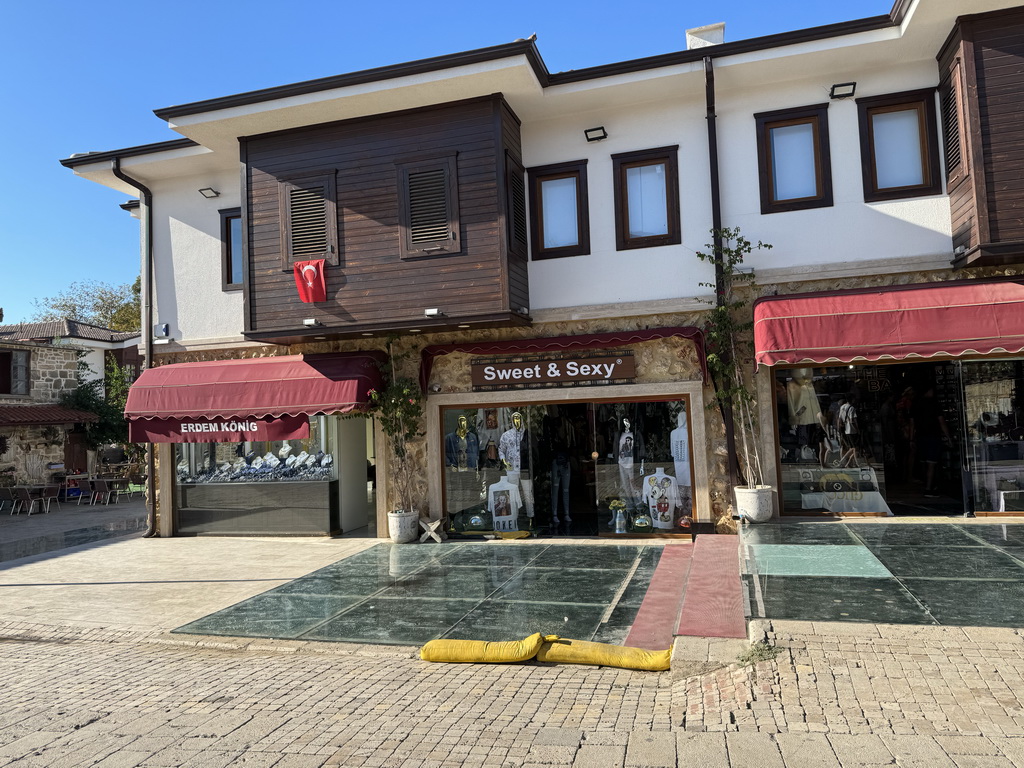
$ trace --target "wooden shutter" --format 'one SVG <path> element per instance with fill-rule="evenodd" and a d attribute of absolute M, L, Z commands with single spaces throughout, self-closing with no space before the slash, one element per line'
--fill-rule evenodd
<path fill-rule="evenodd" d="M 29 363 L 30 355 L 29 351 L 12 351 L 11 378 L 11 394 L 16 395 L 28 395 L 30 392 L 30 372 Z"/>
<path fill-rule="evenodd" d="M 506 154 L 507 196 L 507 219 L 509 252 L 525 257 L 527 253 L 527 220 L 525 187 L 523 166 L 510 154 Z"/>
<path fill-rule="evenodd" d="M 323 258 L 333 265 L 338 264 L 336 205 L 334 172 L 327 174 L 290 179 L 281 181 L 281 248 L 283 269 L 290 270 L 292 262 Z"/>
<path fill-rule="evenodd" d="M 967 168 L 963 140 L 964 131 L 963 114 L 964 104 L 960 76 L 960 63 L 957 59 L 953 64 L 949 73 L 940 84 L 940 104 L 943 139 L 944 160 L 948 186 L 951 186 L 966 174 Z"/>
<path fill-rule="evenodd" d="M 459 236 L 459 216 L 456 154 L 449 154 L 397 163 L 399 195 L 399 220 L 401 232 L 401 258 L 460 253 Z"/>

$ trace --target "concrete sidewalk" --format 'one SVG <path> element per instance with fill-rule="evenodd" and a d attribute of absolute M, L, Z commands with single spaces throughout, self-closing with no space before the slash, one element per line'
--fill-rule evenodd
<path fill-rule="evenodd" d="M 247 766 L 306 768 L 329 766 L 476 768 L 563 766 L 570 768 L 672 768 L 679 766 L 802 768 L 890 765 L 950 768 L 1024 765 L 1024 640 L 1018 630 L 783 622 L 761 627 L 782 649 L 777 658 L 746 667 L 736 665 L 720 641 L 690 639 L 679 654 L 692 660 L 665 674 L 537 664 L 499 666 L 427 664 L 408 647 L 182 636 L 168 630 L 378 543 L 374 540 L 209 538 L 152 539 L 124 538 L 0 565 L 0 766 L 23 768 L 141 768 Z M 718 669 L 687 677 L 717 660 Z"/>

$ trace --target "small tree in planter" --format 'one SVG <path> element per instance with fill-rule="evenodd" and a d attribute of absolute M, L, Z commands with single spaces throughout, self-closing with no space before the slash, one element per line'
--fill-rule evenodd
<path fill-rule="evenodd" d="M 405 543 L 416 538 L 418 531 L 416 500 L 414 496 L 415 471 L 408 459 L 407 444 L 425 434 L 420 428 L 424 414 L 422 393 L 417 382 L 409 378 L 398 376 L 398 366 L 413 353 L 394 354 L 395 336 L 387 339 L 388 360 L 381 364 L 383 383 L 379 389 L 372 389 L 368 392 L 370 401 L 365 412 L 378 420 L 386 437 L 390 455 L 390 471 L 388 476 L 401 506 L 399 510 L 389 512 L 389 528 L 396 543 Z"/>
<path fill-rule="evenodd" d="M 715 386 L 716 404 L 724 415 L 730 410 L 738 427 L 747 486 L 736 486 L 737 512 L 751 520 L 767 519 L 772 513 L 771 486 L 765 485 L 760 456 L 757 424 L 753 410 L 754 396 L 747 386 L 739 365 L 739 350 L 749 347 L 749 339 L 754 322 L 745 309 L 749 302 L 737 294 L 737 288 L 753 285 L 754 270 L 741 268 L 745 259 L 754 249 L 767 250 L 773 246 L 760 241 L 754 244 L 744 237 L 738 227 L 711 231 L 715 242 L 706 246 L 711 251 L 696 253 L 698 259 L 717 265 L 720 283 L 700 283 L 715 290 L 716 297 L 706 326 L 707 364 Z"/>

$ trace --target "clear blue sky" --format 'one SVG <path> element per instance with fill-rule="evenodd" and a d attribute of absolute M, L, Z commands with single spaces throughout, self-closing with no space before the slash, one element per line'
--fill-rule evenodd
<path fill-rule="evenodd" d="M 57 161 L 76 152 L 107 150 L 179 137 L 151 113 L 155 108 L 508 42 L 537 32 L 540 52 L 552 73 L 684 49 L 685 29 L 725 20 L 728 41 L 888 13 L 891 0 L 778 0 L 633 1 L 523 0 L 513 3 L 448 0 L 439 4 L 403 0 L 365 3 L 249 0 L 185 0 L 175 3 L 128 4 L 106 0 L 36 0 L 7 4 L 0 39 L 0 141 L 5 153 L 0 191 L 0 303 L 7 323 L 28 319 L 34 311 L 32 300 L 58 293 L 80 280 L 95 279 L 113 283 L 131 282 L 139 272 L 138 222 L 117 207 L 126 196 L 74 176 Z"/>

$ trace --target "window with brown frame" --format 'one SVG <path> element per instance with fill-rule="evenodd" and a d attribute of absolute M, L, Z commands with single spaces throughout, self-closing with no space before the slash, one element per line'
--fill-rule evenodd
<path fill-rule="evenodd" d="M 761 205 L 761 214 L 767 214 L 832 206 L 833 200 L 827 115 L 828 103 L 792 109 L 777 110 L 755 114 Z"/>
<path fill-rule="evenodd" d="M 939 170 L 938 143 L 934 88 L 858 99 L 861 154 L 865 202 L 870 202 L 938 194 L 943 190 Z"/>
<path fill-rule="evenodd" d="M 243 286 L 242 231 L 241 208 L 219 210 L 221 222 L 222 268 L 222 290 L 240 290 Z"/>
<path fill-rule="evenodd" d="M 293 262 L 317 259 L 324 259 L 333 266 L 338 265 L 338 232 L 337 227 L 335 171 L 328 171 L 282 179 L 280 183 L 280 204 L 282 269 L 291 271 Z"/>
<path fill-rule="evenodd" d="M 623 250 L 677 244 L 681 242 L 678 170 L 678 145 L 612 155 L 616 235 L 616 249 Z"/>
<path fill-rule="evenodd" d="M 588 194 L 587 190 L 586 160 L 530 168 L 528 173 L 530 189 L 532 256 L 535 260 L 590 254 Z"/>
<path fill-rule="evenodd" d="M 461 252 L 457 175 L 457 153 L 403 159 L 395 164 L 398 176 L 400 240 L 401 258 L 410 258 L 443 254 L 455 254 Z"/>

